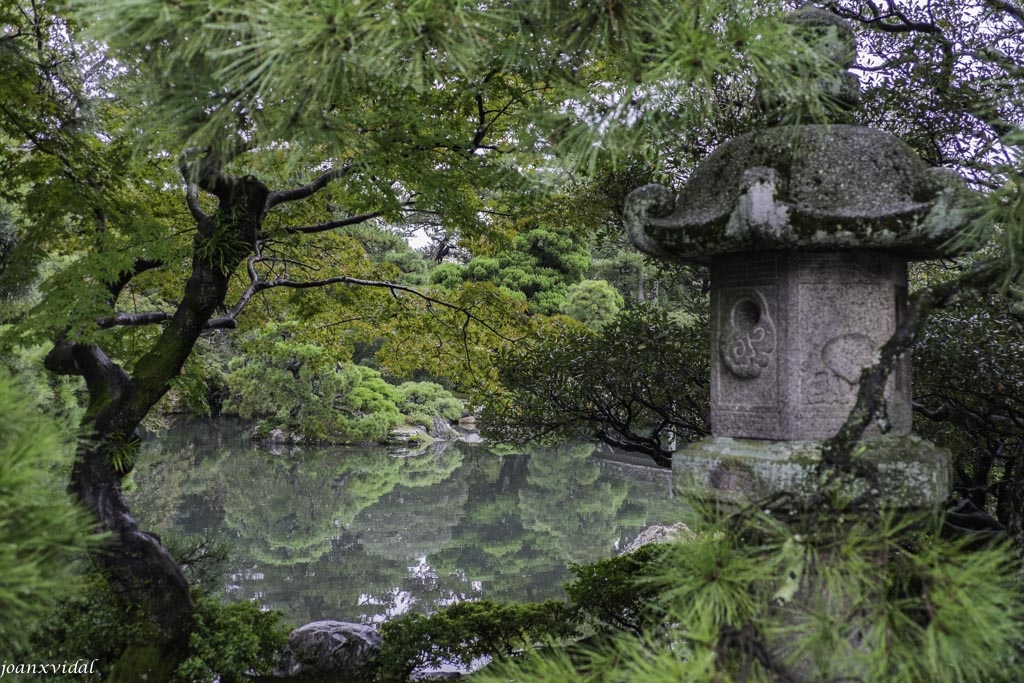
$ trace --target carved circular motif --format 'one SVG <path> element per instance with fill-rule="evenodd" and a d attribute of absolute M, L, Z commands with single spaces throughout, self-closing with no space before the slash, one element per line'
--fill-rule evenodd
<path fill-rule="evenodd" d="M 723 364 L 732 374 L 741 379 L 752 379 L 758 377 L 767 365 L 775 348 L 776 332 L 768 312 L 767 306 L 763 296 L 754 289 L 741 294 L 733 303 L 719 336 L 719 350 Z"/>

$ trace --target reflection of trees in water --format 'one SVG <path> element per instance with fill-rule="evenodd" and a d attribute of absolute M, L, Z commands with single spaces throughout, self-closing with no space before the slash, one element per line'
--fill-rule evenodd
<path fill-rule="evenodd" d="M 253 458 L 239 458 L 230 474 L 242 481 L 253 482 L 250 491 L 237 490 L 226 502 L 226 524 L 247 540 L 247 552 L 258 561 L 275 564 L 315 561 L 330 550 L 331 544 L 361 511 L 371 506 L 397 486 L 428 487 L 447 478 L 461 464 L 461 454 L 446 452 L 438 456 L 425 456 L 421 458 L 394 458 L 381 449 L 365 452 L 312 451 L 301 454 L 301 459 L 275 457 L 261 462 Z"/>
<path fill-rule="evenodd" d="M 524 525 L 536 534 L 537 541 L 568 562 L 588 563 L 613 555 L 618 534 L 616 521 L 620 509 L 628 494 L 628 484 L 621 480 L 600 480 L 600 467 L 589 458 L 595 448 L 590 444 L 559 449 L 555 453 L 535 454 L 529 461 L 529 485 L 520 492 L 520 507 Z"/>
<path fill-rule="evenodd" d="M 272 455 L 241 440 L 216 439 L 209 448 L 193 434 L 177 451 L 170 440 L 159 443 L 137 475 L 139 504 L 149 513 L 146 521 L 159 530 L 220 529 L 219 536 L 237 538 L 232 573 L 240 577 L 234 593 L 241 598 L 257 597 L 295 621 L 330 618 L 375 620 L 413 600 L 412 610 L 429 611 L 455 600 L 478 598 L 539 600 L 560 596 L 567 562 L 588 562 L 611 555 L 622 539 L 650 521 L 672 520 L 665 485 L 601 472 L 590 444 L 502 457 L 456 444 L 439 454 L 396 459 L 380 449 L 307 449 L 297 454 Z M 626 535 L 622 525 L 635 529 Z"/>
<path fill-rule="evenodd" d="M 428 487 L 421 484 L 416 488 L 400 485 L 360 512 L 353 524 L 361 528 L 359 544 L 371 555 L 399 562 L 408 562 L 412 559 L 425 557 L 442 550 L 451 543 L 453 529 L 462 516 L 467 497 L 467 481 L 465 477 L 449 476 L 443 480 Z"/>
<path fill-rule="evenodd" d="M 486 596 L 492 598 L 521 599 L 525 597 L 538 600 L 561 595 L 560 582 L 567 577 L 566 562 L 584 562 L 606 557 L 612 553 L 618 534 L 616 515 L 630 489 L 624 481 L 599 481 L 600 470 L 588 457 L 593 451 L 593 445 L 583 444 L 496 459 L 487 467 L 478 466 L 471 482 L 463 521 L 456 530 L 458 544 L 429 559 L 440 572 L 460 570 L 482 582 Z"/>
<path fill-rule="evenodd" d="M 186 496 L 196 496 L 190 507 L 193 515 L 205 500 L 211 517 L 220 510 L 225 530 L 238 540 L 240 552 L 260 564 L 289 564 L 315 561 L 328 552 L 356 515 L 399 485 L 411 488 L 428 487 L 446 480 L 462 461 L 462 453 L 452 448 L 435 455 L 407 458 L 393 458 L 383 449 L 308 449 L 299 453 L 275 455 L 239 442 L 206 451 L 201 467 L 182 467 L 184 459 L 194 460 L 191 446 L 179 454 L 166 453 L 166 466 L 156 464 L 140 475 L 137 496 L 147 509 L 170 511 L 184 507 Z M 199 531 L 176 515 L 165 513 L 161 519 L 146 518 L 156 524 L 171 522 L 181 530 Z M 218 526 L 219 519 L 207 517 L 205 527 Z"/>

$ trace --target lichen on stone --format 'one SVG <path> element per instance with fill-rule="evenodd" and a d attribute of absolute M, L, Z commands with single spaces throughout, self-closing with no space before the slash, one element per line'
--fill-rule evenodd
<path fill-rule="evenodd" d="M 653 184 L 640 188 L 627 198 L 624 214 L 630 238 L 636 247 L 650 254 L 682 261 L 706 262 L 715 255 L 753 251 L 832 251 L 878 249 L 898 252 L 912 259 L 948 256 L 955 252 L 950 242 L 967 222 L 968 189 L 958 175 L 931 170 L 902 140 L 881 131 L 853 125 L 804 125 L 775 127 L 746 134 L 722 145 L 698 166 L 676 198 L 668 189 Z"/>

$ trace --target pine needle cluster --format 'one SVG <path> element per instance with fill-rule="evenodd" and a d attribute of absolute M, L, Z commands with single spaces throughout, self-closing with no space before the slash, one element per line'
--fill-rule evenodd
<path fill-rule="evenodd" d="M 840 505 L 792 514 L 753 508 L 729 516 L 705 515 L 702 534 L 672 546 L 636 589 L 655 592 L 654 604 L 662 618 L 639 635 L 623 631 L 605 646 L 578 651 L 555 648 L 482 671 L 480 681 L 565 681 L 655 683 L 674 681 L 790 681 L 985 682 L 1017 680 L 1024 641 L 1024 601 L 1016 556 L 1011 546 L 990 540 L 944 538 L 938 517 L 852 509 Z"/>
<path fill-rule="evenodd" d="M 7 655 L 27 646 L 30 629 L 67 595 L 70 584 L 69 562 L 99 540 L 90 530 L 90 524 L 83 511 L 74 505 L 69 497 L 53 493 L 58 480 L 57 467 L 66 453 L 56 422 L 37 414 L 27 399 L 27 393 L 4 368 L 0 368 L 0 476 L 0 640 Z"/>

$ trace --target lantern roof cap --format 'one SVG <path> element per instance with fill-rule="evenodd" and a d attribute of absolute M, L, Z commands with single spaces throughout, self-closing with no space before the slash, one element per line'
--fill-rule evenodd
<path fill-rule="evenodd" d="M 896 137 L 876 129 L 844 124 L 778 126 L 748 133 L 722 145 L 697 166 L 678 195 L 659 185 L 642 186 L 627 197 L 624 214 L 627 231 L 635 246 L 650 254 L 675 260 L 705 262 L 717 254 L 757 251 L 831 251 L 879 249 L 899 253 L 911 259 L 935 258 L 954 254 L 950 241 L 966 223 L 970 192 L 961 178 L 950 170 L 929 167 L 908 145 Z"/>

